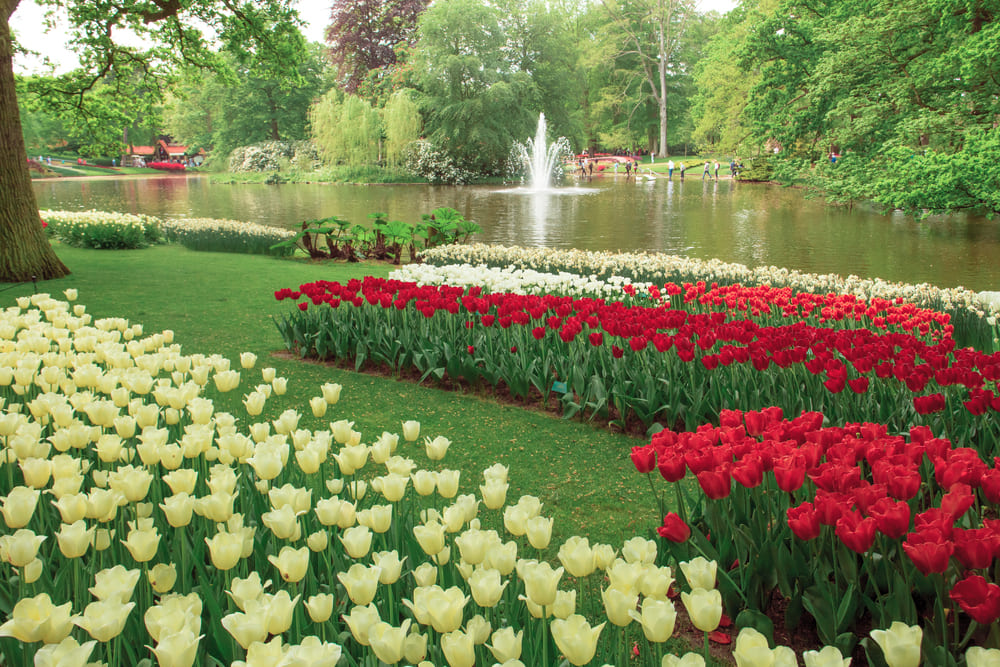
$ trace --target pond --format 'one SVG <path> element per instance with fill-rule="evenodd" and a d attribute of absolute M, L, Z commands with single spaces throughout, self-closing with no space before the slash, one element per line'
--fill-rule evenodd
<path fill-rule="evenodd" d="M 259 185 L 217 185 L 202 177 L 169 176 L 112 179 L 35 181 L 40 208 L 75 210 L 95 209 L 147 214 L 169 218 L 200 217 L 236 219 L 295 229 L 304 220 L 335 215 L 352 222 L 367 223 L 370 212 L 385 212 L 390 218 L 414 223 L 437 207 L 453 207 L 483 228 L 473 240 L 498 244 L 593 250 L 653 251 L 760 266 L 772 265 L 816 273 L 831 273 L 981 290 L 1000 290 L 1000 223 L 970 214 L 938 216 L 920 222 L 899 213 L 881 215 L 864 207 L 833 207 L 805 196 L 801 190 L 726 180 L 715 182 L 689 176 L 685 182 L 663 179 L 635 181 L 609 175 L 536 194 L 503 186 L 351 185 L 305 184 Z"/>

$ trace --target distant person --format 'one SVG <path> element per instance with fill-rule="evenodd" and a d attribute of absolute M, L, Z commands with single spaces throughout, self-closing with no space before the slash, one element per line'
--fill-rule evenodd
<path fill-rule="evenodd" d="M 683 181 L 686 167 L 684 163 L 682 161 L 679 165 L 679 176 L 681 181 Z"/>
<path fill-rule="evenodd" d="M 735 179 L 736 175 L 736 160 L 737 159 L 733 158 L 730 163 L 729 168 L 730 166 L 731 178 Z"/>
<path fill-rule="evenodd" d="M 592 179 L 594 167 L 594 162 L 591 160 L 588 164 L 588 170 L 589 178 Z"/>
<path fill-rule="evenodd" d="M 625 164 L 626 172 L 626 178 L 628 181 L 628 179 L 631 175 L 632 164 L 631 160 L 627 160 Z"/>
<path fill-rule="evenodd" d="M 719 175 L 719 171 L 720 165 L 718 161 L 716 161 L 718 160 L 714 161 L 714 172 L 715 180 L 718 181 Z"/>
<path fill-rule="evenodd" d="M 672 180 L 672 176 L 675 166 L 674 162 L 671 160 L 669 161 L 668 162 L 668 180 Z"/>
<path fill-rule="evenodd" d="M 710 178 L 710 173 L 711 165 L 709 161 L 706 161 L 704 165 L 703 176 L 702 180 L 704 181 L 706 178 Z"/>

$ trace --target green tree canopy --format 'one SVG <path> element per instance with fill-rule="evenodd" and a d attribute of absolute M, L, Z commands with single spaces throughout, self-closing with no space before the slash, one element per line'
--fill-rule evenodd
<path fill-rule="evenodd" d="M 160 92 L 173 71 L 179 64 L 218 65 L 218 46 L 236 55 L 240 61 L 264 64 L 276 73 L 294 70 L 299 52 L 294 36 L 299 34 L 299 20 L 291 0 L 260 0 L 251 3 L 226 0 L 117 0 L 113 3 L 78 0 L 41 0 L 42 5 L 57 6 L 66 14 L 72 34 L 70 45 L 80 57 L 81 67 L 70 73 L 49 79 L 37 79 L 34 92 L 58 105 L 63 103 L 97 122 L 104 117 L 112 127 L 123 128 L 122 113 L 107 101 L 123 105 L 138 101 L 128 95 L 137 88 L 148 90 L 151 97 Z M 60 277 L 69 272 L 53 252 L 42 229 L 27 167 L 13 68 L 14 45 L 9 23 L 21 0 L 0 0 L 0 181 L 5 185 L 0 190 L 0 282 Z M 121 46 L 113 38 L 125 28 L 144 40 L 144 47 Z M 88 95 L 102 81 L 111 87 L 109 96 Z M 204 35 L 207 28 L 214 36 L 214 44 Z"/>

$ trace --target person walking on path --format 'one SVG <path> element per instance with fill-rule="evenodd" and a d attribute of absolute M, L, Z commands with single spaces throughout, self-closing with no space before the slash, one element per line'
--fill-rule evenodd
<path fill-rule="evenodd" d="M 702 177 L 703 182 L 708 176 L 710 179 L 710 171 L 711 165 L 709 161 L 706 161 L 704 167 L 703 174 L 703 179 Z"/>
<path fill-rule="evenodd" d="M 668 180 L 672 180 L 672 176 L 674 169 L 675 166 L 673 160 L 669 160 L 671 161 L 668 161 Z"/>
<path fill-rule="evenodd" d="M 715 180 L 718 181 L 720 164 L 719 164 L 718 160 L 714 161 L 714 172 Z"/>
<path fill-rule="evenodd" d="M 679 172 L 680 180 L 683 181 L 686 167 L 684 163 L 682 161 L 679 165 Z"/>
<path fill-rule="evenodd" d="M 626 179 L 628 180 L 631 175 L 632 164 L 631 160 L 627 160 L 625 164 L 626 172 Z"/>
<path fill-rule="evenodd" d="M 731 161 L 729 166 L 731 174 L 731 178 L 735 179 L 736 175 L 736 161 L 735 156 Z"/>

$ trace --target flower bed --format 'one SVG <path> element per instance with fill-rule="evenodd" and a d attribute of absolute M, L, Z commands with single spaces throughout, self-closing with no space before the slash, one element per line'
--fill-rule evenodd
<path fill-rule="evenodd" d="M 95 210 L 79 212 L 41 210 L 40 215 L 48 223 L 47 233 L 54 235 L 62 242 L 75 247 L 101 249 L 129 249 L 142 248 L 162 240 L 159 221 L 151 216 L 104 212 Z"/>
<path fill-rule="evenodd" d="M 182 163 L 156 161 L 158 162 L 149 162 L 146 166 L 154 169 L 166 171 L 186 171 L 186 165 Z"/>
<path fill-rule="evenodd" d="M 150 334 L 122 318 L 92 319 L 84 308 L 38 294 L 0 312 L 0 437 L 5 455 L 0 475 L 4 527 L 0 532 L 0 593 L 9 603 L 0 626 L 0 647 L 5 663 L 135 665 L 152 656 L 162 665 L 337 664 L 342 657 L 349 664 L 502 665 L 601 664 L 656 666 L 702 664 L 694 653 L 678 659 L 667 641 L 674 634 L 676 589 L 694 627 L 708 634 L 722 622 L 722 594 L 715 586 L 735 576 L 698 557 L 671 569 L 654 541 L 633 537 L 617 548 L 575 536 L 558 546 L 550 544 L 552 524 L 536 497 L 507 502 L 508 470 L 497 464 L 484 470 L 477 495 L 459 493 L 460 475 L 441 466 L 451 443 L 442 437 L 420 439 L 420 424 L 403 422 L 401 432 L 365 437 L 340 412 L 340 385 L 323 385 L 309 404 L 310 417 L 289 408 L 273 421 L 257 421 L 267 401 L 281 402 L 288 381 L 265 368 L 255 388 L 254 355 L 241 354 L 238 372 L 221 356 L 185 355 L 169 331 Z M 871 633 L 877 645 L 912 651 L 921 629 L 897 625 Z M 759 633 L 743 628 L 735 652 L 795 659 L 789 648 L 770 649 Z M 217 412 L 212 399 L 246 384 L 245 415 Z M 989 664 L 1000 652 L 969 652 L 969 666 Z M 408 457 L 419 452 L 430 464 L 420 468 Z M 944 451 L 926 439 L 926 451 Z"/>
<path fill-rule="evenodd" d="M 163 222 L 164 234 L 168 241 L 175 242 L 194 250 L 220 252 L 233 252 L 251 254 L 272 254 L 286 256 L 294 253 L 294 248 L 285 248 L 271 249 L 275 245 L 295 235 L 291 230 L 252 223 L 221 219 L 170 219 Z"/>
<path fill-rule="evenodd" d="M 668 281 L 678 283 L 703 281 L 708 283 L 790 287 L 796 292 L 852 295 L 865 300 L 877 299 L 895 300 L 901 298 L 904 302 L 951 315 L 957 338 L 962 345 L 971 345 L 983 350 L 1000 350 L 1000 331 L 997 320 L 1000 310 L 996 302 L 964 288 L 941 288 L 926 284 L 913 285 L 849 276 L 809 274 L 777 267 L 759 267 L 751 269 L 739 264 L 654 253 L 608 253 L 558 249 L 508 247 L 482 244 L 473 244 L 466 246 L 432 248 L 420 255 L 429 264 L 482 264 L 495 267 L 529 268 L 538 271 L 571 273 L 602 278 L 617 275 L 637 281 L 661 284 Z"/>
<path fill-rule="evenodd" d="M 926 618 L 923 647 L 928 664 L 945 664 L 973 638 L 983 639 L 1000 616 L 1000 590 L 993 567 L 1000 552 L 1000 524 L 994 519 L 1000 499 L 1000 459 L 989 466 L 975 449 L 954 446 L 925 427 L 912 427 L 908 437 L 890 434 L 885 425 L 866 423 L 824 428 L 824 415 L 813 412 L 786 421 L 778 408 L 757 411 L 722 411 L 719 427 L 706 426 L 694 432 L 662 431 L 631 453 L 634 464 L 641 473 L 659 472 L 668 483 L 677 483 L 690 473 L 696 478 L 703 496 L 680 498 L 680 512 L 666 514 L 659 534 L 674 543 L 673 556 L 683 560 L 699 553 L 734 566 L 719 585 L 729 610 L 766 611 L 775 589 L 788 604 L 786 619 L 796 626 L 804 612 L 813 617 L 821 640 L 851 654 L 863 616 L 883 628 L 898 620 L 912 625 Z"/>
<path fill-rule="evenodd" d="M 824 327 L 800 321 L 771 327 L 746 318 L 742 310 L 702 313 L 586 298 L 482 293 L 476 288 L 429 286 L 371 277 L 342 284 L 324 281 L 276 291 L 276 299 L 308 299 L 276 322 L 288 348 L 308 357 L 354 359 L 359 368 L 368 359 L 396 368 L 414 368 L 425 378 L 460 380 L 497 386 L 502 381 L 514 396 L 559 394 L 567 416 L 583 413 L 606 415 L 613 408 L 622 427 L 631 414 L 645 425 L 685 423 L 690 428 L 715 419 L 721 410 L 734 405 L 755 409 L 776 405 L 790 413 L 819 408 L 836 423 L 874 419 L 903 431 L 933 413 L 932 424 L 946 427 L 951 437 L 978 443 L 984 453 L 1000 453 L 997 443 L 998 426 L 992 413 L 1000 409 L 996 386 L 1000 373 L 1000 352 L 989 355 L 969 349 L 957 349 L 945 325 L 926 338 L 919 331 L 948 321 L 929 311 L 907 310 L 906 319 L 878 315 L 897 307 L 886 303 L 870 317 L 884 327 L 899 325 L 916 327 L 917 334 L 835 327 L 832 315 Z M 685 288 L 667 285 L 664 293 Z"/>

